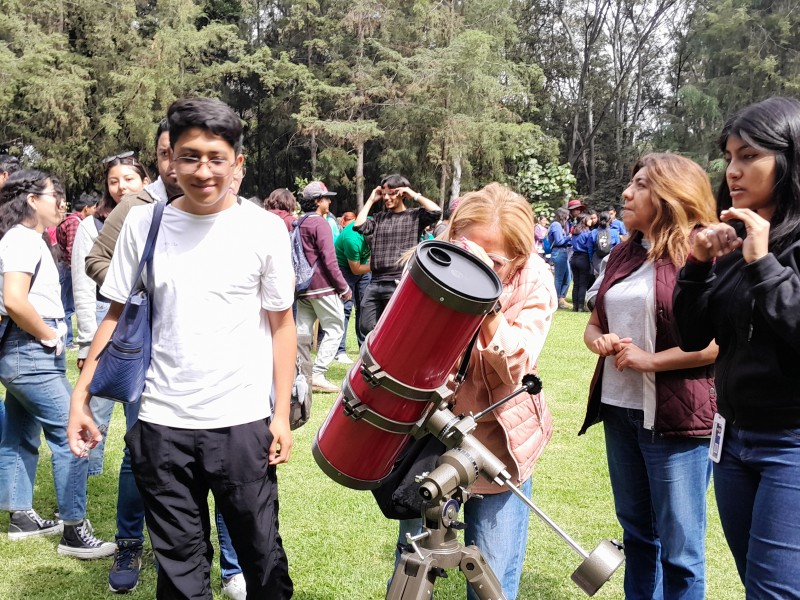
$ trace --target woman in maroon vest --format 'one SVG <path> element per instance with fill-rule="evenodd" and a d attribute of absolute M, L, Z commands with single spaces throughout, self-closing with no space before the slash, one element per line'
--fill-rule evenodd
<path fill-rule="evenodd" d="M 701 352 L 681 352 L 673 332 L 672 298 L 678 270 L 686 261 L 694 228 L 715 222 L 715 203 L 708 178 L 698 164 L 673 154 L 647 154 L 632 168 L 632 180 L 623 194 L 624 203 L 623 219 L 631 238 L 614 248 L 590 293 L 596 292 L 596 302 L 584 334 L 585 345 L 600 357 L 591 386 L 586 418 L 580 433 L 601 420 L 604 425 L 608 463 L 617 517 L 623 528 L 626 562 L 624 589 L 627 598 L 703 599 L 705 595 L 705 566 L 706 492 L 710 476 L 708 449 L 715 404 L 712 367 L 718 348 L 712 343 Z"/>

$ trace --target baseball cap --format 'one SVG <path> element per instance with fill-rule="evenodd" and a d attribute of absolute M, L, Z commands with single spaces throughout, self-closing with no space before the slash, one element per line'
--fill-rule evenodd
<path fill-rule="evenodd" d="M 329 191 L 323 182 L 319 181 L 311 181 L 303 190 L 302 195 L 304 199 L 314 199 L 320 197 L 330 197 L 335 196 L 338 194 Z"/>

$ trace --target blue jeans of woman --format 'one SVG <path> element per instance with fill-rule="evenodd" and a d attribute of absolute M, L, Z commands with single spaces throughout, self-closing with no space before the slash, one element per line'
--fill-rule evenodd
<path fill-rule="evenodd" d="M 65 352 L 56 357 L 55 348 L 46 348 L 37 340 L 13 324 L 0 354 L 0 380 L 7 389 L 5 402 L 6 416 L 0 448 L 0 510 L 14 511 L 32 509 L 33 491 L 39 455 L 40 437 L 43 429 L 46 441 L 51 451 L 56 498 L 61 518 L 68 523 L 79 523 L 85 516 L 88 461 L 76 457 L 69 449 L 66 432 L 70 403 L 71 387 L 66 377 Z M 57 321 L 45 319 L 48 324 L 56 327 Z"/>
<path fill-rule="evenodd" d="M 528 523 L 530 508 L 509 491 L 498 494 L 487 494 L 480 498 L 472 498 L 464 505 L 465 537 L 465 545 L 476 545 L 500 582 L 507 600 L 517 599 L 527 543 Z M 398 544 L 406 544 L 405 533 L 418 534 L 422 529 L 421 519 L 400 520 Z M 531 497 L 532 483 L 530 478 L 519 487 L 527 497 Z M 478 600 L 478 596 L 468 587 L 467 600 Z M 395 566 L 400 556 L 398 551 L 396 555 Z"/>
<path fill-rule="evenodd" d="M 551 256 L 554 266 L 554 278 L 556 291 L 559 299 L 565 299 L 571 282 L 572 277 L 569 263 L 568 248 L 564 247 L 552 248 Z"/>
<path fill-rule="evenodd" d="M 110 423 L 116 402 L 107 398 L 99 397 L 91 397 L 90 406 L 96 425 L 108 427 Z M 102 474 L 104 466 L 104 454 L 107 435 L 104 435 L 102 440 L 96 447 L 91 450 L 89 457 L 89 462 L 88 475 L 93 476 Z M 110 307 L 110 302 L 96 300 L 96 320 L 98 327 L 105 317 Z"/>
<path fill-rule="evenodd" d="M 734 427 L 729 424 L 725 432 L 720 462 L 714 465 L 715 494 L 725 537 L 733 555 L 748 599 L 784 599 L 800 597 L 798 586 L 800 579 L 800 520 L 797 516 L 797 508 L 800 503 L 800 428 L 771 431 L 753 431 Z"/>
<path fill-rule="evenodd" d="M 711 469 L 708 453 L 709 438 L 661 437 L 643 428 L 643 411 L 603 405 L 603 417 L 608 464 L 617 517 L 622 526 L 626 560 L 624 587 L 626 598 L 645 598 L 657 600 L 702 600 L 705 596 L 705 561 L 706 495 Z"/>

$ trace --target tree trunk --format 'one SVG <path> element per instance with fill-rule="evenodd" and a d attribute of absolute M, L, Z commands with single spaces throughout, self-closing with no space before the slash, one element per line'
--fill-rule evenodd
<path fill-rule="evenodd" d="M 363 208 L 364 202 L 364 147 L 365 145 L 363 141 L 359 141 L 356 146 L 357 154 L 356 179 L 356 194 L 357 212 Z"/>
<path fill-rule="evenodd" d="M 440 183 L 439 206 L 443 209 L 446 201 L 447 171 L 446 148 L 446 143 L 443 138 L 441 145 L 440 163 L 442 171 L 441 172 Z"/>
<path fill-rule="evenodd" d="M 317 150 L 318 148 L 316 140 L 316 131 L 312 129 L 310 140 L 310 148 L 311 176 L 312 180 L 315 180 L 317 175 Z"/>
<path fill-rule="evenodd" d="M 459 152 L 453 159 L 453 177 L 451 185 L 451 192 L 450 199 L 454 200 L 460 196 L 460 188 L 462 172 L 462 167 L 461 156 Z"/>

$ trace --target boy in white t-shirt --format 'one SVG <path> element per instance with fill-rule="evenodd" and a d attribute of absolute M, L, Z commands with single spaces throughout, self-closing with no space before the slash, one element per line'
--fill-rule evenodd
<path fill-rule="evenodd" d="M 289 460 L 292 443 L 289 421 L 290 394 L 295 365 L 296 332 L 291 313 L 294 285 L 288 234 L 282 220 L 250 203 L 240 203 L 229 187 L 243 166 L 241 121 L 227 105 L 214 99 L 188 99 L 175 102 L 168 111 L 172 162 L 183 194 L 165 208 L 155 248 L 152 272 L 145 275 L 153 299 L 152 352 L 138 421 L 126 435 L 135 478 L 144 500 L 149 534 L 159 565 L 157 598 L 212 598 L 209 580 L 212 553 L 207 498 L 210 489 L 227 524 L 244 573 L 249 596 L 279 600 L 292 596 L 287 560 L 278 532 L 276 465 Z M 71 448 L 76 453 L 102 438 L 90 414 L 88 389 L 100 350 L 107 344 L 132 286 L 155 206 L 133 207 L 125 221 L 101 294 L 113 300 L 107 319 L 100 325 L 74 392 L 68 430 Z M 274 408 L 268 399 L 274 385 Z"/>

